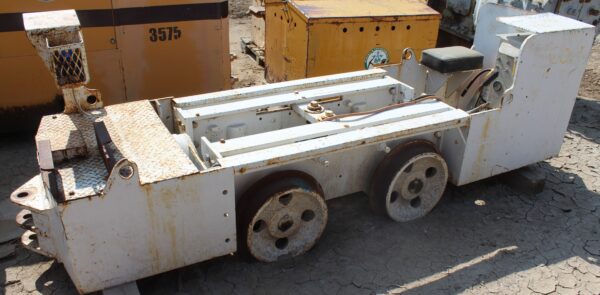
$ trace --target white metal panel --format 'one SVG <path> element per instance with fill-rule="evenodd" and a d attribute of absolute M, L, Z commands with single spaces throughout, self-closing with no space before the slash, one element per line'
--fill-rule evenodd
<path fill-rule="evenodd" d="M 533 12 L 528 11 L 509 6 L 502 5 L 491 3 L 482 4 L 477 18 L 476 29 L 472 48 L 476 50 L 484 55 L 484 60 L 483 67 L 488 68 L 493 67 L 496 61 L 498 49 L 501 39 L 496 35 L 504 33 L 514 33 L 516 29 L 503 23 L 498 22 L 497 18 L 501 16 L 505 17 L 510 16 L 518 16 L 532 14 Z"/>
<path fill-rule="evenodd" d="M 46 192 L 41 175 L 36 175 L 21 186 L 12 193 L 10 197 L 11 201 L 25 208 L 39 212 L 53 208 L 56 204 L 49 194 L 47 196 Z"/>
<path fill-rule="evenodd" d="M 473 115 L 458 185 L 464 184 L 522 167 L 548 158 L 558 154 L 587 61 L 591 49 L 595 28 L 581 23 L 576 31 L 572 20 L 559 16 L 552 16 L 553 27 L 557 28 L 561 22 L 565 22 L 565 31 L 553 31 L 530 35 L 522 44 L 511 94 L 507 94 L 500 110 Z M 514 22 L 522 28 L 540 25 L 540 16 L 516 17 Z M 532 20 L 531 24 L 527 24 L 527 19 Z M 505 23 L 513 22 L 506 18 Z"/>
<path fill-rule="evenodd" d="M 346 84 L 329 86 L 319 88 L 300 91 L 293 93 L 286 93 L 245 100 L 228 102 L 191 109 L 181 110 L 183 117 L 188 118 L 200 117 L 202 119 L 207 119 L 215 117 L 224 116 L 251 110 L 254 111 L 272 106 L 287 105 L 297 103 L 306 103 L 312 100 L 316 100 L 328 98 L 334 96 L 347 95 L 367 90 L 371 91 L 383 88 L 387 90 L 392 87 L 396 87 L 399 84 L 397 80 L 389 77 L 385 77 L 380 79 L 375 80 L 355 82 Z"/>
<path fill-rule="evenodd" d="M 384 77 L 388 73 L 380 69 L 372 69 L 370 70 L 359 71 L 332 75 L 283 82 L 252 87 L 223 91 L 219 92 L 179 98 L 173 100 L 177 108 L 186 108 L 195 107 L 217 103 L 274 95 L 279 93 L 296 91 L 319 87 L 343 84 L 345 83 L 370 80 Z"/>
<path fill-rule="evenodd" d="M 449 111 L 401 121 L 369 127 L 328 136 L 250 152 L 223 158 L 218 160 L 223 167 L 235 167 L 236 173 L 244 173 L 256 169 L 264 169 L 302 160 L 352 149 L 358 147 L 416 135 L 454 128 L 467 125 L 469 116 L 464 111 L 455 109 Z"/>
<path fill-rule="evenodd" d="M 398 101 L 408 95 L 412 95 L 412 90 L 401 87 L 402 83 L 390 77 L 380 77 L 373 80 L 353 82 L 303 91 L 286 92 L 273 95 L 229 102 L 218 105 L 210 105 L 196 108 L 176 109 L 176 117 L 186 126 L 185 130 L 197 143 L 203 135 L 212 141 L 232 138 L 227 136 L 227 131 L 230 127 L 245 124 L 244 135 L 248 135 L 282 129 L 305 124 L 305 119 L 292 109 L 293 105 L 307 103 L 313 100 L 324 100 L 329 102 L 321 102 L 324 107 L 338 114 L 351 112 L 354 107 L 362 103 L 369 109 L 374 109 L 389 105 Z M 255 91 L 260 92 L 263 86 L 255 87 Z"/>
<path fill-rule="evenodd" d="M 506 24 L 517 29 L 517 31 L 523 32 L 538 33 L 560 32 L 585 29 L 594 29 L 594 26 L 575 20 L 557 15 L 552 13 L 542 13 L 529 16 L 499 17 L 497 22 Z"/>
<path fill-rule="evenodd" d="M 411 106 L 390 110 L 380 114 L 369 116 L 355 116 L 347 119 L 343 119 L 339 122 L 331 121 L 320 122 L 264 133 L 214 143 L 215 150 L 225 157 L 233 155 L 272 147 L 280 145 L 303 141 L 310 139 L 347 132 L 362 128 L 420 117 L 452 110 L 453 108 L 444 103 L 435 101 L 431 101 Z"/>
<path fill-rule="evenodd" d="M 331 153 L 319 158 L 329 163 L 326 167 L 319 159 L 309 159 L 284 165 L 270 169 L 250 172 L 236 175 L 236 189 L 240 194 L 247 190 L 249 186 L 256 182 L 259 179 L 275 171 L 293 170 L 305 172 L 318 180 L 323 190 L 327 200 L 344 196 L 358 192 L 368 192 L 371 185 L 374 171 L 386 154 L 379 143 L 374 145 L 362 146 L 355 149 L 337 153 Z M 395 139 L 385 142 L 386 147 L 393 148 L 404 142 L 417 139 L 427 140 L 431 142 L 437 143 L 438 139 L 431 133 L 420 135 L 407 137 L 399 139 Z"/>
<path fill-rule="evenodd" d="M 89 199 L 81 199 L 58 205 L 60 214 L 65 227 L 65 236 L 69 251 L 69 255 L 65 261 L 69 274 L 80 291 L 89 292 L 120 284 L 215 257 L 225 255 L 236 251 L 235 197 L 233 170 L 224 168 L 150 184 L 140 185 L 137 167 L 133 163 L 134 173 L 130 179 L 123 179 L 114 172 L 108 181 L 106 193 L 102 196 Z M 116 165 L 115 171 L 127 164 L 125 160 Z"/>

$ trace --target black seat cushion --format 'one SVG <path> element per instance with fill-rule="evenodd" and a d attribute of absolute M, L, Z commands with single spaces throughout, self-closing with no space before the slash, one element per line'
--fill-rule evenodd
<path fill-rule="evenodd" d="M 451 47 L 437 48 L 429 49 L 422 51 L 422 55 L 421 64 L 422 64 L 432 69 L 442 73 L 447 73 L 477 69 L 481 69 L 483 65 L 483 60 L 484 56 L 478 52 L 462 46 L 453 46 Z"/>

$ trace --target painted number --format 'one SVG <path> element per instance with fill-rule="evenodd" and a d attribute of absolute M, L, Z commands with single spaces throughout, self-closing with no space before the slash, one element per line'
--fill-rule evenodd
<path fill-rule="evenodd" d="M 169 41 L 176 40 L 180 38 L 181 38 L 182 32 L 178 27 L 162 27 L 158 28 L 150 28 L 149 33 L 150 33 L 150 37 L 149 38 L 151 42 L 164 41 Z"/>

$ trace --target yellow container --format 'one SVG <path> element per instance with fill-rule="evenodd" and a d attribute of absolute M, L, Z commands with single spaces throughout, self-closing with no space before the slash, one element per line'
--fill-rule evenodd
<path fill-rule="evenodd" d="M 290 0 L 285 2 L 278 0 L 266 0 L 266 45 L 265 59 L 267 80 L 271 82 L 282 81 L 359 70 L 383 64 L 400 62 L 403 48 L 412 47 L 419 56 L 423 49 L 435 47 L 441 15 L 420 0 Z"/>
<path fill-rule="evenodd" d="M 230 73 L 228 9 L 226 0 L 62 0 L 43 1 L 2 0 L 0 4 L 0 90 L 0 132 L 36 128 L 42 115 L 59 111 L 62 99 L 56 97 L 60 94 L 50 74 L 28 40 L 23 28 L 22 13 L 27 12 L 75 9 L 80 20 L 87 52 L 91 81 L 88 87 L 100 89 L 105 105 L 140 99 L 157 98 L 168 96 L 181 96 L 230 89 Z"/>

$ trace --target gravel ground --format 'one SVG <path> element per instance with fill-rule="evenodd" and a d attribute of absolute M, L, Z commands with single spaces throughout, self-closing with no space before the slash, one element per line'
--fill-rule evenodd
<path fill-rule="evenodd" d="M 536 196 L 519 194 L 502 185 L 494 178 L 465 186 L 448 188 L 440 204 L 427 217 L 408 223 L 394 223 L 369 212 L 366 196 L 361 193 L 329 201 L 330 218 L 327 229 L 316 247 L 302 257 L 274 264 L 248 262 L 234 256 L 220 258 L 142 280 L 138 284 L 142 294 L 375 294 L 398 293 L 415 294 L 482 293 L 505 294 L 600 294 L 600 144 L 600 101 L 578 98 L 559 157 L 535 165 L 548 176 L 545 190 Z M 62 265 L 16 246 L 15 254 L 0 261 L 0 294 L 76 294 Z M 9 193 L 36 173 L 35 146 L 30 136 L 16 137 L 3 136 L 0 140 L 0 163 L 4 164 L 0 172 L 0 219 L 12 218 L 17 211 L 7 200 Z M 248 57 L 240 55 L 238 39 L 246 33 L 248 19 L 233 19 L 232 24 L 232 51 L 237 52 L 239 58 L 233 62 L 234 74 L 240 78 L 239 85 L 246 86 L 264 83 L 261 72 Z M 582 93 L 589 97 L 600 97 L 600 91 L 591 84 L 600 81 L 598 58 L 595 54 L 582 85 Z M 599 44 L 593 53 L 600 52 Z"/>

